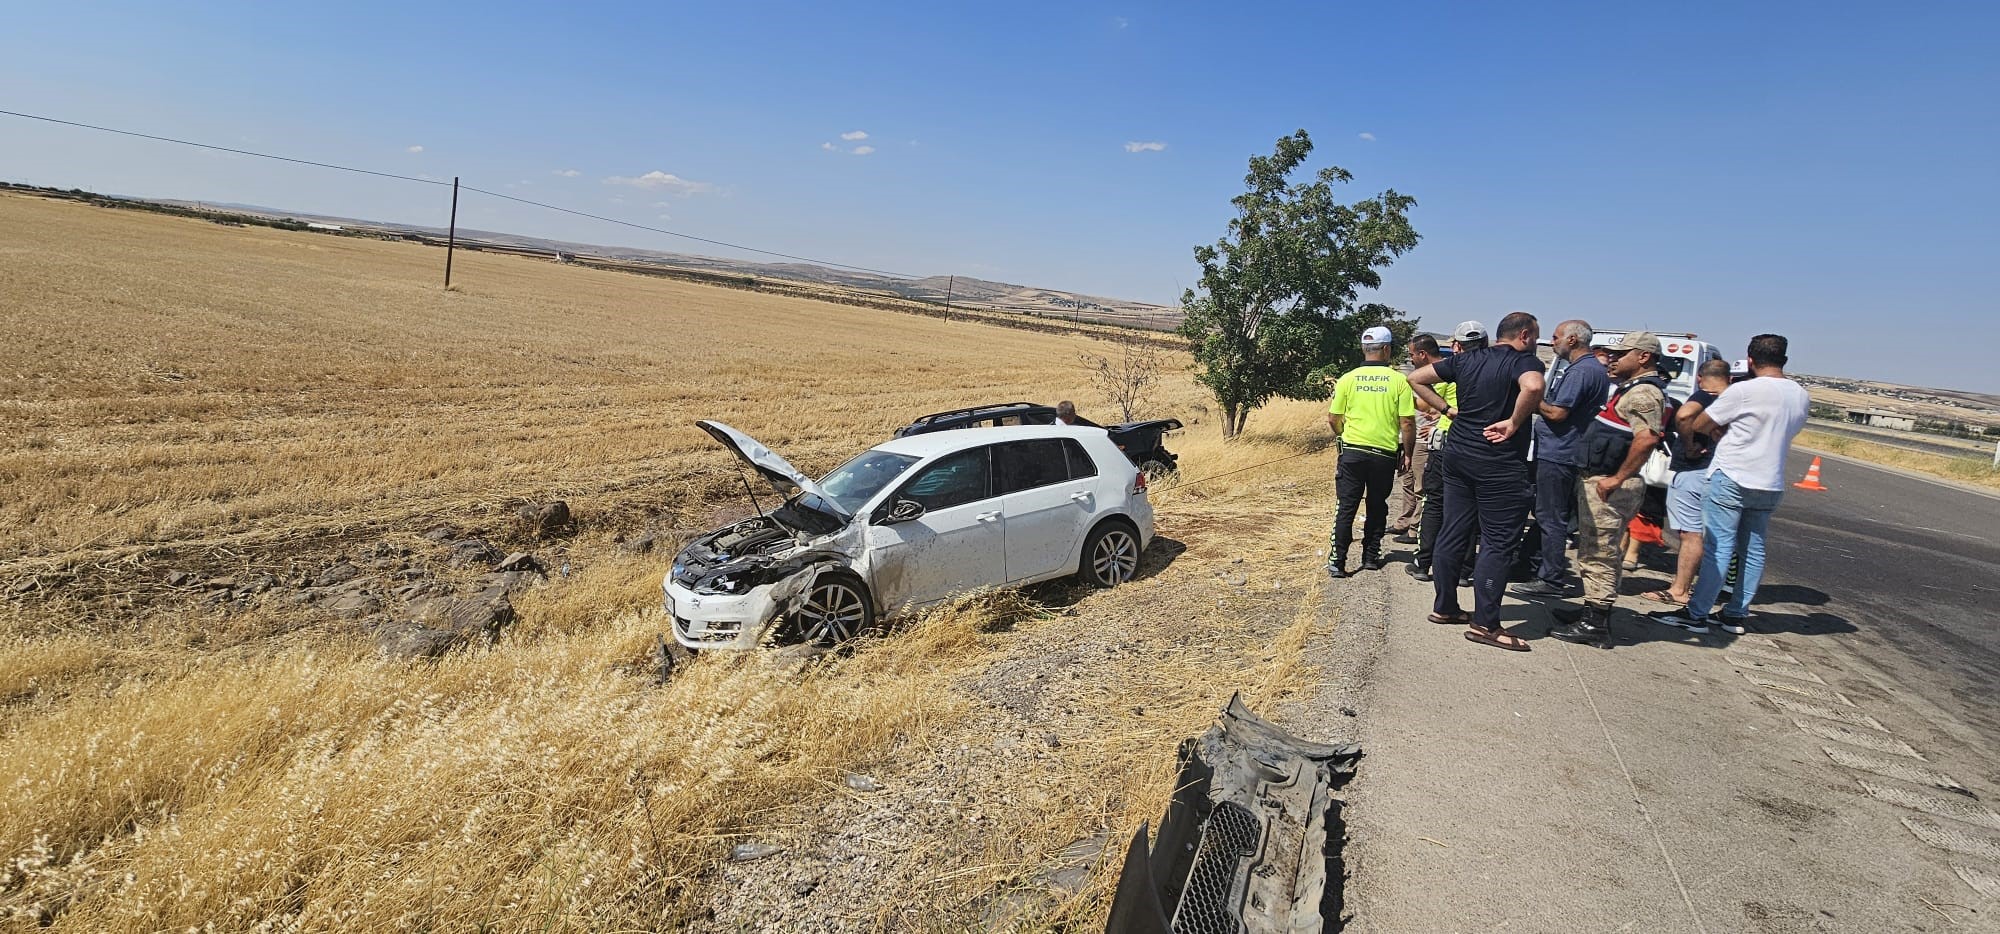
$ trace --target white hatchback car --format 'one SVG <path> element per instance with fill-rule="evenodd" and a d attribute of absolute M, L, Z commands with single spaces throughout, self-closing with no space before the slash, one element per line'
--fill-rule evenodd
<path fill-rule="evenodd" d="M 983 587 L 1027 584 L 1073 574 L 1096 586 L 1111 587 L 1131 579 L 1155 529 L 1144 477 L 1099 428 L 1052 425 L 983 428 L 903 437 L 875 446 L 814 482 L 757 441 L 720 422 L 700 421 L 696 424 L 729 448 L 784 497 L 782 505 L 696 539 L 680 552 L 663 582 L 664 602 L 677 642 L 692 649 L 753 648 L 770 632 L 781 642 L 843 643 L 885 616 Z"/>

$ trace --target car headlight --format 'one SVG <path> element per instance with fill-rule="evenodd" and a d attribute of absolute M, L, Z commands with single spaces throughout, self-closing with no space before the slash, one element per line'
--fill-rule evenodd
<path fill-rule="evenodd" d="M 738 595 L 748 590 L 749 584 L 746 578 L 739 574 L 726 574 L 709 579 L 698 584 L 694 588 L 697 593 L 723 595 Z"/>

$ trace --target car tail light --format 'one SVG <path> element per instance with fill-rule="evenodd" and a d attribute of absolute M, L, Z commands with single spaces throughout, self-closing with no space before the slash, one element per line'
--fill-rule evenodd
<path fill-rule="evenodd" d="M 1146 493 L 1148 484 L 1147 475 L 1143 470 L 1137 473 L 1133 487 L 1130 491 L 1132 495 L 1140 495 Z"/>

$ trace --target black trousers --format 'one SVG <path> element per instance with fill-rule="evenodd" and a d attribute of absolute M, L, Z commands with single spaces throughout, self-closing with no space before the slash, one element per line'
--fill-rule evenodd
<path fill-rule="evenodd" d="M 1570 568 L 1565 549 L 1570 532 L 1576 528 L 1579 470 L 1576 466 L 1537 460 L 1534 471 L 1534 513 L 1541 532 L 1540 553 L 1535 575 L 1550 584 L 1562 584 L 1569 576 Z"/>
<path fill-rule="evenodd" d="M 1395 483 L 1398 460 L 1395 456 L 1349 449 L 1338 458 L 1336 476 L 1337 511 L 1332 536 L 1328 562 L 1343 566 L 1352 542 L 1355 510 L 1366 496 L 1367 514 L 1363 530 L 1362 549 L 1364 560 L 1379 556 L 1388 518 L 1388 497 Z"/>
<path fill-rule="evenodd" d="M 1479 549 L 1472 573 L 1474 594 L 1473 625 L 1489 629 L 1500 629 L 1499 609 L 1533 496 L 1525 461 L 1494 461 L 1453 458 L 1446 463 L 1443 478 L 1444 514 L 1435 556 L 1434 579 L 1435 597 L 1434 612 L 1447 615 L 1462 612 L 1456 588 L 1466 553 L 1477 532 Z"/>
<path fill-rule="evenodd" d="M 1415 567 L 1433 571 L 1435 549 L 1440 530 L 1444 524 L 1443 480 L 1445 455 L 1442 449 L 1431 451 L 1426 464 L 1423 480 L 1423 506 L 1418 549 L 1412 562 Z M 1477 538 L 1477 533 L 1469 540 L 1461 566 L 1470 565 L 1473 559 L 1472 544 Z M 1475 514 L 1475 530 L 1478 521 Z"/>

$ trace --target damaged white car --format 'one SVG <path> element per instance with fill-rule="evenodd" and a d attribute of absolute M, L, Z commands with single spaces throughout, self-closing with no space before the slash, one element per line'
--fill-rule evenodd
<path fill-rule="evenodd" d="M 940 432 L 896 439 L 870 449 L 815 482 L 749 436 L 719 422 L 696 423 L 732 451 L 785 499 L 776 508 L 698 538 L 680 552 L 663 582 L 664 602 L 677 642 L 692 649 L 754 648 L 769 634 L 777 641 L 839 644 L 873 627 L 877 619 L 981 587 L 1028 584 L 1073 574 L 1095 586 L 1112 587 L 1131 579 L 1155 529 L 1144 477 L 1100 429 L 1051 425 Z"/>

